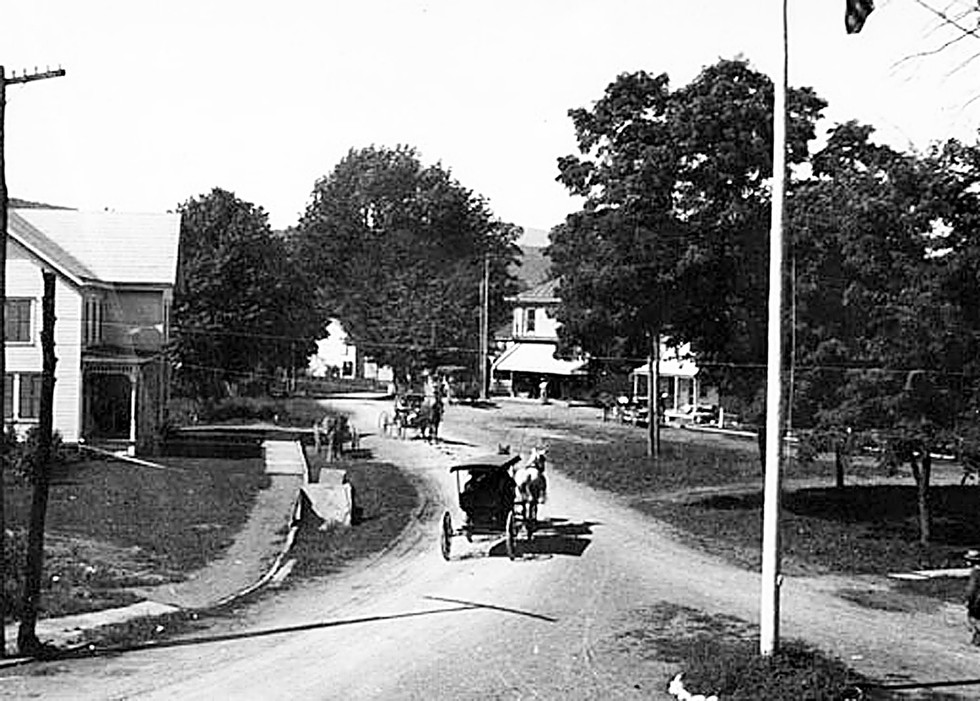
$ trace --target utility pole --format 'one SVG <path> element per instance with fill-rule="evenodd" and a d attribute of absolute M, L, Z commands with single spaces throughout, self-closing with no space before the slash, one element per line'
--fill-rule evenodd
<path fill-rule="evenodd" d="M 661 456 L 659 394 L 660 376 L 659 372 L 660 360 L 660 335 L 659 332 L 649 334 L 650 346 L 650 352 L 648 356 L 648 385 L 647 389 L 648 413 L 648 429 L 647 456 L 658 460 Z"/>
<path fill-rule="evenodd" d="M 5 129 L 6 85 L 17 84 L 64 76 L 66 71 L 60 69 L 38 72 L 36 68 L 33 73 L 12 74 L 8 79 L 4 67 L 0 64 L 0 406 L 4 405 L 5 381 L 6 372 L 5 361 L 5 352 L 6 256 L 6 243 L 8 228 L 8 196 L 5 173 Z M 7 570 L 3 555 L 6 548 L 3 480 L 5 475 L 6 455 L 0 441 L 0 658 L 5 657 L 5 628 L 2 615 L 8 607 L 4 584 L 7 579 Z"/>
<path fill-rule="evenodd" d="M 40 604 L 45 524 L 50 484 L 53 423 L 53 400 L 55 381 L 55 369 L 57 361 L 55 350 L 55 297 L 56 277 L 54 271 L 44 270 L 43 274 L 42 326 L 41 335 L 42 357 L 42 380 L 38 443 L 36 462 L 33 466 L 34 484 L 29 527 L 23 593 L 21 620 L 17 640 L 19 654 L 26 656 L 44 655 L 49 649 L 37 638 L 36 629 L 38 610 Z"/>
<path fill-rule="evenodd" d="M 768 334 L 764 495 L 760 611 L 760 654 L 765 657 L 771 656 L 778 650 L 779 628 L 779 588 L 781 583 L 779 534 L 783 411 L 781 370 L 782 362 L 782 315 L 783 222 L 786 169 L 786 111 L 788 40 L 787 0 L 775 0 L 781 11 L 780 54 L 774 79 L 773 158 L 769 263 Z"/>
<path fill-rule="evenodd" d="M 480 384 L 480 400 L 485 402 L 488 398 L 488 389 L 489 381 L 487 368 L 489 337 L 489 275 L 490 259 L 489 254 L 485 254 L 483 262 L 483 271 L 481 280 L 480 319 L 480 346 L 478 355 L 480 366 L 479 370 Z"/>

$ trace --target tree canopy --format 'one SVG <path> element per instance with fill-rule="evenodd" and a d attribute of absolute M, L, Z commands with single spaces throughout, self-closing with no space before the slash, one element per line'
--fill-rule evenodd
<path fill-rule="evenodd" d="M 245 380 L 268 380 L 276 368 L 303 366 L 324 326 L 310 301 L 311 295 L 303 277 L 295 274 L 295 267 L 282 240 L 272 232 L 263 209 L 236 197 L 233 193 L 216 188 L 209 193 L 188 200 L 178 208 L 181 214 L 180 254 L 173 312 L 175 332 L 174 354 L 178 365 L 178 379 L 192 394 L 204 398 L 215 398 L 237 390 Z"/>
<path fill-rule="evenodd" d="M 975 226 L 980 209 L 977 189 L 977 150 L 952 142 L 927 154 L 906 154 L 872 142 L 872 127 L 851 122 L 833 128 L 826 146 L 812 158 L 812 176 L 796 182 L 788 206 L 794 265 L 791 278 L 794 303 L 792 352 L 796 378 L 793 404 L 796 424 L 813 430 L 817 440 L 847 441 L 883 447 L 891 463 L 907 462 L 920 490 L 920 539 L 929 541 L 928 493 L 932 454 L 976 448 L 977 342 L 976 284 L 979 263 Z"/>
<path fill-rule="evenodd" d="M 441 165 L 423 166 L 415 150 L 408 147 L 387 148 L 372 147 L 350 151 L 331 173 L 317 181 L 305 213 L 291 239 L 306 276 L 314 283 L 321 313 L 339 318 L 356 345 L 379 362 L 392 365 L 402 378 L 439 364 L 460 363 L 476 368 L 479 335 L 480 289 L 485 259 L 490 260 L 490 317 L 497 322 L 509 313 L 502 304 L 503 295 L 515 292 L 515 282 L 506 269 L 519 253 L 515 243 L 522 230 L 494 219 L 484 199 L 462 186 Z"/>
<path fill-rule="evenodd" d="M 772 82 L 742 60 L 724 60 L 704 69 L 691 84 L 671 91 L 668 76 L 639 72 L 620 75 L 591 109 L 570 110 L 581 154 L 559 159 L 559 179 L 574 194 L 585 197 L 585 206 L 552 231 L 550 251 L 554 272 L 561 277 L 559 318 L 563 343 L 603 355 L 646 355 L 651 333 L 664 333 L 677 342 L 694 342 L 702 359 L 719 358 L 732 362 L 757 363 L 764 359 L 769 199 L 768 181 L 772 168 Z M 809 89 L 796 89 L 789 94 L 788 156 L 791 164 L 806 160 L 816 121 L 826 104 Z"/>

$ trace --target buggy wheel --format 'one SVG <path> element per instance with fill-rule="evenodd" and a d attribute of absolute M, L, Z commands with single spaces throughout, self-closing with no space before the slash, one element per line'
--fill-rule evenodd
<path fill-rule="evenodd" d="M 378 421 L 378 427 L 381 434 L 385 436 L 389 435 L 391 428 L 391 418 L 387 411 L 383 411 L 379 414 Z"/>
<path fill-rule="evenodd" d="M 516 556 L 516 539 L 519 526 L 518 526 L 515 512 L 513 509 L 507 514 L 506 525 L 506 548 L 508 556 L 513 561 Z"/>
<path fill-rule="evenodd" d="M 453 534 L 452 522 L 450 513 L 446 511 L 443 517 L 440 537 L 441 553 L 443 558 L 448 561 L 450 559 L 451 541 Z"/>

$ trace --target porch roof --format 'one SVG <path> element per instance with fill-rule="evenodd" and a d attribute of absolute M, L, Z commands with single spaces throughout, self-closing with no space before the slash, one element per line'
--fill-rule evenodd
<path fill-rule="evenodd" d="M 555 358 L 556 345 L 549 343 L 517 343 L 504 352 L 493 366 L 493 372 L 524 372 L 548 375 L 560 375 L 567 376 L 585 374 L 586 360 L 572 361 Z"/>

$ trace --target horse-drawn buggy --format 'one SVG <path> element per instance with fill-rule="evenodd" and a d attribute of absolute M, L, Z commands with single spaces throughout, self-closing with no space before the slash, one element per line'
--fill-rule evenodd
<path fill-rule="evenodd" d="M 405 393 L 396 396 L 393 414 L 382 411 L 378 419 L 378 426 L 382 435 L 394 435 L 400 438 L 406 438 L 410 429 L 417 430 L 420 435 L 430 441 L 437 439 L 439 425 L 441 421 L 443 409 L 441 397 L 427 396 L 421 393 Z"/>
<path fill-rule="evenodd" d="M 484 455 L 461 462 L 450 468 L 450 473 L 455 475 L 459 506 L 464 515 L 461 527 L 454 528 L 451 513 L 446 511 L 442 519 L 440 536 L 441 552 L 444 559 L 450 560 L 452 538 L 461 535 L 471 542 L 474 536 L 504 536 L 508 556 L 512 559 L 516 558 L 518 538 L 523 528 L 528 542 L 532 540 L 537 524 L 537 507 L 544 499 L 546 487 L 544 473 L 545 453 L 535 450 L 525 462 L 519 455 L 501 454 Z"/>

